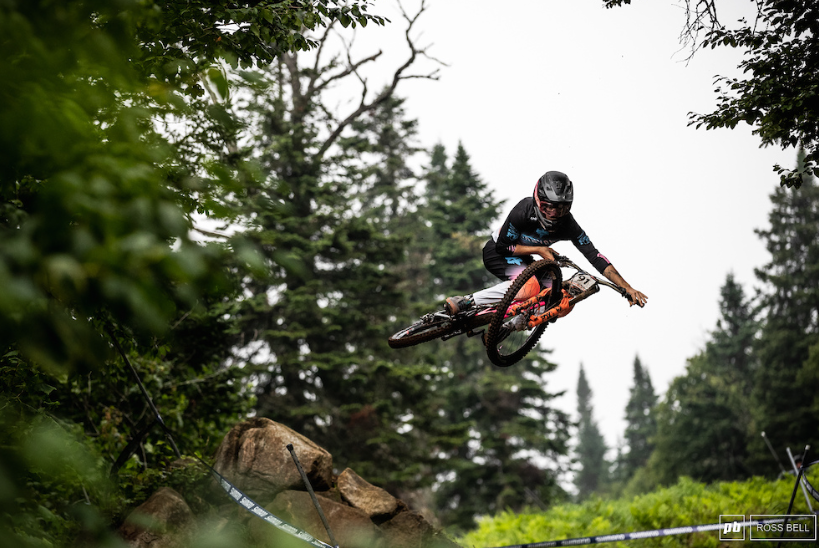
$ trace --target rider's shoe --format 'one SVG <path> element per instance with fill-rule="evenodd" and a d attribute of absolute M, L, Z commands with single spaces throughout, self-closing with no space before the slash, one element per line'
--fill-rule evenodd
<path fill-rule="evenodd" d="M 472 295 L 468 295 L 466 296 L 455 296 L 447 298 L 444 304 L 444 309 L 450 316 L 470 309 L 476 305 Z"/>

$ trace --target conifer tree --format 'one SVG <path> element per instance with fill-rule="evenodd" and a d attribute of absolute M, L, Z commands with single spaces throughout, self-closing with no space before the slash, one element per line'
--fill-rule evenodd
<path fill-rule="evenodd" d="M 257 78 L 248 101 L 252 124 L 244 138 L 261 167 L 257 182 L 221 198 L 225 207 L 235 208 L 236 222 L 246 227 L 241 237 L 254 249 L 258 278 L 245 280 L 239 328 L 246 344 L 251 343 L 259 349 L 248 365 L 256 365 L 254 384 L 258 397 L 257 414 L 282 422 L 319 443 L 333 454 L 337 466 L 352 468 L 372 482 L 385 487 L 429 483 L 435 478 L 421 474 L 422 466 L 437 459 L 426 432 L 417 427 L 418 418 L 428 407 L 427 370 L 402 366 L 385 341 L 394 327 L 390 319 L 402 309 L 401 274 L 396 267 L 405 260 L 406 236 L 397 234 L 394 219 L 406 208 L 406 189 L 413 173 L 408 168 L 415 123 L 405 119 L 400 102 L 388 87 L 346 119 L 336 120 L 324 103 L 323 89 L 346 72 L 332 61 L 324 68 L 314 58 L 308 66 L 302 56 L 292 53 Z"/>
<path fill-rule="evenodd" d="M 566 452 L 568 418 L 551 406 L 554 395 L 546 391 L 547 375 L 556 366 L 547 360 L 544 353 L 535 351 L 518 367 L 503 369 L 490 365 L 479 338 L 458 337 L 419 347 L 419 358 L 433 364 L 442 377 L 433 389 L 442 403 L 440 421 L 450 429 L 449 446 L 442 445 L 442 452 L 454 466 L 436 491 L 438 515 L 444 524 L 464 530 L 474 527 L 474 516 L 510 508 L 519 510 L 528 504 L 551 501 L 560 495 L 554 471 L 543 466 L 536 455 L 545 456 L 551 461 Z M 489 238 L 489 226 L 497 218 L 501 205 L 493 199 L 486 183 L 475 173 L 466 150 L 460 144 L 450 167 L 444 146 L 437 145 L 431 152 L 430 165 L 426 172 L 425 205 L 418 210 L 428 229 L 417 246 L 427 249 L 431 257 L 428 268 L 429 286 L 425 288 L 426 309 L 440 307 L 442 296 L 470 293 L 496 282 L 483 266 L 481 250 Z"/>
<path fill-rule="evenodd" d="M 473 170 L 469 156 L 460 142 L 451 167 L 447 167 L 445 149 L 437 144 L 432 151 L 431 163 L 427 178 L 426 194 L 428 219 L 431 223 L 433 242 L 434 284 L 444 293 L 458 292 L 470 293 L 494 282 L 494 278 L 482 266 L 482 249 L 488 238 L 491 223 L 498 218 L 502 204 L 494 200 L 486 184 Z"/>
<path fill-rule="evenodd" d="M 581 364 L 577 387 L 578 413 L 579 417 L 578 428 L 578 441 L 576 449 L 578 461 L 580 467 L 575 476 L 574 483 L 578 491 L 578 499 L 583 500 L 593 493 L 598 492 L 608 483 L 608 463 L 605 458 L 606 448 L 605 441 L 593 417 L 592 392 L 587 380 L 584 369 Z"/>
<path fill-rule="evenodd" d="M 626 407 L 626 424 L 625 439 L 628 449 L 627 453 L 623 456 L 623 476 L 631 478 L 638 469 L 646 464 L 653 448 L 652 439 L 656 431 L 656 421 L 654 410 L 657 400 L 648 371 L 643 366 L 638 356 L 635 356 L 633 367 L 633 375 L 634 383 L 630 390 L 630 397 Z"/>
<path fill-rule="evenodd" d="M 819 379 L 813 361 L 809 361 L 810 349 L 819 342 L 819 189 L 816 178 L 803 176 L 802 187 L 789 189 L 777 188 L 771 195 L 772 209 L 769 215 L 769 228 L 757 231 L 771 256 L 771 260 L 756 271 L 757 278 L 765 284 L 762 301 L 764 320 L 755 351 L 759 365 L 755 373 L 752 402 L 754 420 L 751 441 L 751 454 L 755 472 L 771 474 L 775 472 L 760 435 L 764 431 L 776 451 L 783 453 L 787 446 L 796 452 L 806 445 L 819 448 L 819 416 L 810 412 L 819 389 Z M 801 169 L 803 152 L 798 162 L 797 171 Z"/>
<path fill-rule="evenodd" d="M 740 284 L 729 274 L 721 290 L 720 310 L 721 314 L 704 350 L 688 360 L 685 374 L 673 380 L 664 400 L 658 407 L 656 446 L 650 465 L 658 482 L 665 484 L 674 482 L 682 474 L 705 482 L 742 480 L 751 474 L 747 464 L 750 421 L 749 397 L 752 386 L 753 359 L 752 346 L 757 329 L 755 313 Z"/>

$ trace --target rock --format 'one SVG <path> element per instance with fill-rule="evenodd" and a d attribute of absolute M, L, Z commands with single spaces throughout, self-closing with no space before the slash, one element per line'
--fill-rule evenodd
<path fill-rule="evenodd" d="M 441 528 L 441 524 L 434 512 L 435 497 L 432 489 L 428 487 L 423 488 L 394 492 L 393 495 L 407 507 L 418 513 L 437 530 Z"/>
<path fill-rule="evenodd" d="M 329 490 L 323 491 L 315 491 L 315 494 L 318 496 L 324 497 L 339 503 L 343 503 L 341 495 L 337 487 Z"/>
<path fill-rule="evenodd" d="M 435 533 L 434 529 L 420 514 L 410 511 L 406 511 L 398 514 L 391 519 L 380 526 L 385 539 L 385 544 L 392 548 L 427 548 Z"/>
<path fill-rule="evenodd" d="M 192 512 L 180 494 L 170 487 L 163 487 L 154 493 L 148 500 L 131 512 L 119 530 L 120 536 L 131 546 L 137 548 L 182 548 L 189 545 L 192 536 L 196 531 L 196 523 Z"/>
<path fill-rule="evenodd" d="M 397 512 L 399 508 L 399 501 L 386 491 L 367 482 L 348 467 L 338 476 L 337 486 L 343 500 L 353 507 L 362 510 L 367 516 L 379 522 L 379 518 L 385 518 Z"/>
<path fill-rule="evenodd" d="M 345 548 L 372 548 L 385 545 L 379 544 L 381 535 L 378 528 L 363 511 L 323 497 L 318 497 L 319 503 L 326 517 L 338 545 Z M 303 491 L 286 491 L 279 494 L 273 502 L 266 506 L 267 510 L 281 519 L 307 532 L 315 538 L 332 545 L 326 530 L 308 493 Z M 285 534 L 266 522 L 256 519 L 249 523 L 254 546 L 274 548 L 283 544 Z"/>
<path fill-rule="evenodd" d="M 236 425 L 225 437 L 217 452 L 214 469 L 254 500 L 272 500 L 278 493 L 290 489 L 304 489 L 301 477 L 286 446 L 291 444 L 314 489 L 327 491 L 332 483 L 332 455 L 307 438 L 280 424 L 265 418 L 254 418 Z"/>

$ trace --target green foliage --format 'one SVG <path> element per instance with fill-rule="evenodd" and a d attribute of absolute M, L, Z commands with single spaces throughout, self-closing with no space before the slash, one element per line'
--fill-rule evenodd
<path fill-rule="evenodd" d="M 280 55 L 295 51 L 305 51 L 316 47 L 318 43 L 308 33 L 336 21 L 347 27 L 365 26 L 369 23 L 384 24 L 384 18 L 367 14 L 368 2 L 343 3 L 338 0 L 239 0 L 193 0 L 182 3 L 169 0 L 149 0 L 140 3 L 135 22 L 136 35 L 143 53 L 137 64 L 144 72 L 159 79 L 187 85 L 189 94 L 200 95 L 205 92 L 197 80 L 200 72 L 216 59 L 225 58 L 235 69 L 239 64 L 244 68 L 272 63 Z"/>
<path fill-rule="evenodd" d="M 9 2 L 0 9 L 0 32 L 5 53 L 0 63 L 3 81 L 0 87 L 0 222 L 4 233 L 0 253 L 0 311 L 3 347 L 13 344 L 39 364 L 52 367 L 91 366 L 104 359 L 104 344 L 88 319 L 105 307 L 117 323 L 161 333 L 179 308 L 191 306 L 200 291 L 220 281 L 219 249 L 190 242 L 188 218 L 198 193 L 208 190 L 196 175 L 200 168 L 180 162 L 175 145 L 153 130 L 152 116 L 169 108 L 184 117 L 187 107 L 204 109 L 200 102 L 186 103 L 177 92 L 195 97 L 204 93 L 198 81 L 203 70 L 219 58 L 266 64 L 282 52 L 314 46 L 300 32 L 337 19 L 361 23 L 382 21 L 366 14 L 366 5 L 340 6 L 335 0 L 315 2 L 108 2 L 88 0 L 54 8 L 50 2 Z"/>
<path fill-rule="evenodd" d="M 584 500 L 594 493 L 599 492 L 605 487 L 609 480 L 608 468 L 609 464 L 605 458 L 606 448 L 605 441 L 593 417 L 592 393 L 581 364 L 577 387 L 578 413 L 579 417 L 578 430 L 578 442 L 575 450 L 580 468 L 575 475 L 574 483 L 578 490 L 577 500 Z"/>
<path fill-rule="evenodd" d="M 816 69 L 819 65 L 819 51 L 815 39 L 819 24 L 819 9 L 811 2 L 772 0 L 766 0 L 758 4 L 759 19 L 736 30 L 716 28 L 708 32 L 702 46 L 727 46 L 745 49 L 745 57 L 738 67 L 749 77 L 743 78 L 719 78 L 717 92 L 720 96 L 717 110 L 709 115 L 691 115 L 691 123 L 708 128 L 725 127 L 732 128 L 742 121 L 754 126 L 753 133 L 759 135 L 764 146 L 777 144 L 783 147 L 802 147 L 808 150 L 802 166 L 797 171 L 775 166 L 783 185 L 800 187 L 807 176 L 812 177 L 819 155 L 819 126 L 817 122 L 817 106 L 819 102 L 819 80 Z"/>
<path fill-rule="evenodd" d="M 184 188 L 188 183 L 171 181 L 161 167 L 172 154 L 166 142 L 150 130 L 150 112 L 123 97 L 138 92 L 141 83 L 128 62 L 136 47 L 119 23 L 104 25 L 91 17 L 96 9 L 101 17 L 114 9 L 96 2 L 75 3 L 55 11 L 30 2 L 16 10 L 5 6 L 0 14 L 0 25 L 6 53 L 0 63 L 4 77 L 0 89 L 0 195 L 2 199 L 0 258 L 0 348 L 14 347 L 42 366 L 60 369 L 97 366 L 107 355 L 97 327 L 88 319 L 106 307 L 117 321 L 160 333 L 178 307 L 192 304 L 198 283 L 213 283 L 215 250 L 193 244 L 187 237 L 188 225 L 174 198 L 174 187 Z"/>
<path fill-rule="evenodd" d="M 90 532 L 84 530 L 92 525 L 106 531 L 109 523 L 118 523 L 131 506 L 143 502 L 159 484 L 167 484 L 166 467 L 177 458 L 137 388 L 131 372 L 121 360 L 113 360 L 98 371 L 55 376 L 33 367 L 14 352 L 8 352 L 0 366 L 0 386 L 4 411 L 3 460 L 11 459 L 15 467 L 0 491 L 21 503 L 10 517 L 13 530 L 36 538 L 50 538 L 58 545 Z M 225 310 L 215 306 L 210 315 L 200 310 L 187 313 L 161 343 L 155 340 L 153 350 L 120 331 L 113 333 L 129 351 L 128 355 L 172 431 L 176 442 L 187 453 L 213 454 L 225 431 L 249 411 L 254 399 L 248 397 L 238 370 L 223 368 L 224 350 L 214 351 L 218 341 L 224 340 L 231 323 L 223 318 Z M 36 532 L 37 519 L 21 530 L 18 520 L 31 521 L 39 506 L 47 507 L 60 527 L 52 529 L 43 525 L 41 537 Z M 62 443 L 67 434 L 75 440 L 59 451 L 45 446 L 38 452 L 28 451 L 20 440 L 42 439 L 44 443 Z M 43 470 L 37 458 L 58 461 L 64 453 L 68 461 L 85 468 L 48 467 Z M 44 424 L 51 429 L 38 438 Z M 89 481 L 96 491 L 91 494 Z M 82 506 L 73 503 L 82 499 Z"/>
<path fill-rule="evenodd" d="M 482 520 L 478 528 L 460 539 L 463 545 L 478 548 L 542 542 L 551 540 L 679 527 L 690 525 L 718 523 L 720 514 L 786 514 L 794 484 L 792 477 L 773 482 L 756 477 L 744 482 L 702 484 L 683 477 L 675 485 L 636 497 L 611 500 L 594 498 L 579 504 L 560 504 L 540 513 L 530 512 L 519 514 L 504 512 Z M 719 544 L 717 530 L 709 533 L 686 534 L 660 538 L 611 543 L 610 545 L 622 548 L 647 546 L 716 548 Z M 797 498 L 793 513 L 807 512 L 804 499 Z"/>
<path fill-rule="evenodd" d="M 99 545 L 118 546 L 105 524 L 88 504 L 109 505 L 113 501 L 100 456 L 89 447 L 81 429 L 36 410 L 32 412 L 20 411 L 3 398 L 0 402 L 0 435 L 3 439 L 0 460 L 0 534 L 10 546 L 26 546 L 60 545 L 68 538 L 74 538 L 80 535 L 95 537 L 100 541 Z"/>
<path fill-rule="evenodd" d="M 314 45 L 301 32 L 338 21 L 344 24 L 380 23 L 361 3 L 248 1 L 244 2 L 93 0 L 62 2 L 12 0 L 0 4 L 0 74 L 0 346 L 0 392 L 3 444 L 0 461 L 0 535 L 27 545 L 112 545 L 110 530 L 128 509 L 170 478 L 162 470 L 176 456 L 163 438 L 113 341 L 119 342 L 153 396 L 183 451 L 211 453 L 228 427 L 247 413 L 254 402 L 238 370 L 230 369 L 234 347 L 242 342 L 234 323 L 241 280 L 260 269 L 252 243 L 238 237 L 224 245 L 198 243 L 189 236 L 194 213 L 231 220 L 220 198 L 259 178 L 254 161 L 230 154 L 242 125 L 230 112 L 229 78 L 213 64 L 265 64 L 284 52 Z M 201 97 L 208 86 L 216 90 L 209 104 Z M 112 470 L 117 478 L 111 485 L 106 478 Z"/>

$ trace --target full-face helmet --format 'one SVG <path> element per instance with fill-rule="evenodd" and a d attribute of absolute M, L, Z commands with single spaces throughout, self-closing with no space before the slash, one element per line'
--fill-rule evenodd
<path fill-rule="evenodd" d="M 558 225 L 563 217 L 569 213 L 573 200 L 573 184 L 566 174 L 558 171 L 548 171 L 537 182 L 533 195 L 536 215 L 544 229 L 553 229 Z"/>

